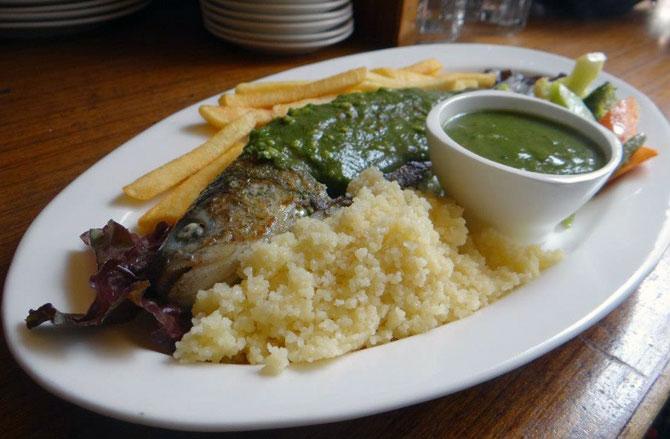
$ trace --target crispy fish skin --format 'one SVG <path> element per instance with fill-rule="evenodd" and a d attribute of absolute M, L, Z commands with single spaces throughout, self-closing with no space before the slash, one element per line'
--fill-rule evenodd
<path fill-rule="evenodd" d="M 159 251 L 153 271 L 154 275 L 152 286 L 158 294 L 167 298 L 169 302 L 190 308 L 199 290 L 209 288 L 218 282 L 236 283 L 240 256 L 251 243 L 288 230 L 298 218 L 327 209 L 334 203 L 326 193 L 326 187 L 306 172 L 278 169 L 271 163 L 258 161 L 244 154 L 206 188 L 184 217 L 173 228 Z"/>

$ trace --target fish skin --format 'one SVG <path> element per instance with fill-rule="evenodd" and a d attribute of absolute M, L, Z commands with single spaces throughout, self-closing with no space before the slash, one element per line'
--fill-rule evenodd
<path fill-rule="evenodd" d="M 426 180 L 432 175 L 431 173 L 432 165 L 430 161 L 425 161 L 421 162 L 417 161 L 411 161 L 392 171 L 384 174 L 385 179 L 398 182 L 398 183 L 401 188 L 416 187 Z"/>
<path fill-rule="evenodd" d="M 212 183 L 206 188 L 186 214 L 172 229 L 159 251 L 153 269 L 152 289 L 171 303 L 187 308 L 191 307 L 199 290 L 209 288 L 218 282 L 235 283 L 238 279 L 239 258 L 252 243 L 278 233 L 289 230 L 298 218 L 331 208 L 335 202 L 328 195 L 325 187 L 306 172 L 278 169 L 271 163 L 258 161 L 244 154 L 232 164 Z"/>
<path fill-rule="evenodd" d="M 170 232 L 160 249 L 152 268 L 152 288 L 158 296 L 166 298 L 168 302 L 186 308 L 191 307 L 199 290 L 210 288 L 217 282 L 237 283 L 240 258 L 252 243 L 289 230 L 300 217 L 311 215 L 316 218 L 325 218 L 341 207 L 350 205 L 352 201 L 347 195 L 331 199 L 326 191 L 326 186 L 316 181 L 308 172 L 299 170 L 284 170 L 277 168 L 270 162 L 257 160 L 248 155 L 243 155 L 232 164 L 212 183 L 201 194 L 185 215 Z M 430 175 L 430 162 L 410 162 L 384 176 L 389 180 L 398 182 L 401 187 L 416 186 Z"/>

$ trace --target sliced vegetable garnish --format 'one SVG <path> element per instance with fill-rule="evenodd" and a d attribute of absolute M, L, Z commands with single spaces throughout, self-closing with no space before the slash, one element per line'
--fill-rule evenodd
<path fill-rule="evenodd" d="M 542 77 L 536 81 L 533 88 L 533 92 L 536 97 L 543 99 L 549 100 L 550 98 L 551 87 L 552 83 L 547 77 Z"/>
<path fill-rule="evenodd" d="M 658 155 L 658 151 L 654 149 L 642 146 L 633 153 L 630 157 L 628 161 L 615 172 L 612 176 L 609 181 L 611 181 L 630 171 L 638 166 L 647 160 L 654 157 Z"/>
<path fill-rule="evenodd" d="M 616 94 L 617 88 L 607 81 L 588 95 L 583 101 L 597 119 L 601 119 L 617 103 L 618 99 Z"/>
<path fill-rule="evenodd" d="M 574 93 L 582 99 L 588 94 L 589 87 L 600 73 L 607 58 L 602 52 L 593 52 L 581 56 L 575 60 L 575 65 L 571 73 L 567 77 L 557 80 L 565 85 Z"/>
<path fill-rule="evenodd" d="M 540 78 L 540 76 L 513 71 L 508 69 L 502 70 L 487 70 L 487 72 L 496 74 L 496 83 L 495 88 L 499 90 L 504 90 L 527 95 L 533 94 L 533 87 Z"/>
<path fill-rule="evenodd" d="M 571 228 L 573 226 L 576 215 L 576 214 L 573 213 L 568 217 L 564 219 L 561 223 L 562 226 L 567 229 Z"/>
<path fill-rule="evenodd" d="M 550 87 L 550 94 L 549 96 L 551 101 L 566 108 L 570 111 L 580 116 L 590 120 L 595 120 L 594 116 L 579 96 L 578 96 L 560 82 L 553 82 Z"/>
<path fill-rule="evenodd" d="M 98 270 L 90 279 L 90 285 L 96 292 L 95 299 L 85 314 L 77 313 L 61 313 L 49 302 L 36 310 L 30 310 L 26 320 L 27 327 L 31 329 L 47 321 L 58 327 L 75 327 L 98 326 L 129 321 L 137 315 L 139 311 L 145 310 L 155 317 L 159 325 L 159 331 L 155 334 L 160 342 L 168 339 L 173 342 L 179 339 L 188 328 L 183 324 L 186 319 L 177 308 L 167 305 L 161 304 L 145 296 L 149 282 L 151 264 L 170 227 L 165 223 L 158 224 L 153 233 L 142 237 L 129 231 L 121 225 L 111 220 L 101 229 L 93 229 L 81 235 L 81 239 L 95 252 Z"/>
<path fill-rule="evenodd" d="M 554 79 L 544 77 L 537 80 L 534 85 L 534 96 L 544 99 L 550 99 L 554 84 L 558 83 L 562 84 L 579 98 L 584 98 L 588 93 L 590 87 L 600 73 L 607 57 L 602 53 L 598 52 L 584 54 L 576 59 L 572 72 L 566 76 Z"/>
<path fill-rule="evenodd" d="M 623 145 L 623 154 L 621 164 L 622 166 L 626 164 L 630 158 L 639 148 L 643 146 L 646 139 L 646 135 L 642 133 L 638 133 L 626 141 Z"/>
<path fill-rule="evenodd" d="M 619 101 L 598 121 L 604 126 L 611 130 L 622 142 L 625 142 L 637 133 L 637 127 L 639 119 L 639 106 L 634 97 L 629 97 Z"/>

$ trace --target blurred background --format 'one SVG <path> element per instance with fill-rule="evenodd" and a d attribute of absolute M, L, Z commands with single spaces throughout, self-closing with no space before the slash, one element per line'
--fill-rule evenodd
<path fill-rule="evenodd" d="M 568 20 L 606 20 L 631 14 L 633 10 L 645 11 L 649 31 L 658 37 L 659 43 L 665 44 L 670 34 L 670 0 L 533 0 L 242 0 L 0 0 L 0 38 L 41 40 L 67 36 L 83 38 L 101 28 L 119 26 L 133 20 L 151 20 L 174 13 L 174 26 L 164 27 L 163 32 L 177 32 L 185 38 L 194 32 L 207 32 L 211 39 L 260 52 L 287 55 L 312 52 L 353 37 L 383 46 L 392 46 L 434 42 L 466 41 L 478 36 L 492 34 L 513 35 L 524 30 L 528 22 L 546 17 Z"/>

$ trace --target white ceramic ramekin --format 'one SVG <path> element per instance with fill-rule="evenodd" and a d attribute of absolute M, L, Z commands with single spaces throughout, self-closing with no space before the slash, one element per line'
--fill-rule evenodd
<path fill-rule="evenodd" d="M 434 171 L 446 192 L 466 209 L 466 213 L 486 222 L 509 236 L 523 242 L 540 242 L 555 229 L 556 225 L 575 212 L 591 198 L 605 183 L 622 159 L 622 145 L 613 133 L 597 123 L 585 119 L 557 105 L 536 98 L 504 91 L 476 91 L 457 95 L 438 104 L 432 109 L 427 118 L 427 129 L 430 156 Z M 592 172 L 574 175 L 555 175 L 525 171 L 501 164 L 477 155 L 457 143 L 445 133 L 444 126 L 453 116 L 481 110 L 508 110 L 548 119 L 572 128 L 594 141 L 602 150 L 607 161 L 603 167 Z"/>

